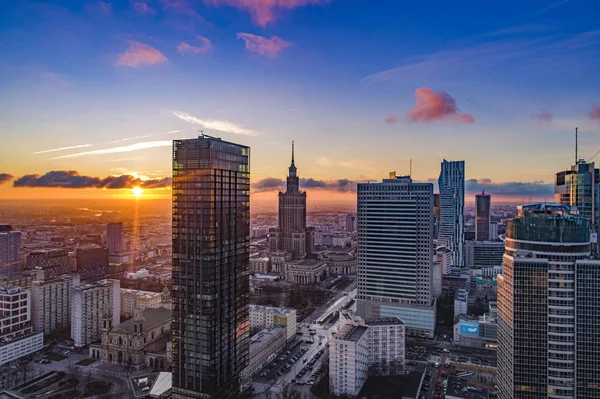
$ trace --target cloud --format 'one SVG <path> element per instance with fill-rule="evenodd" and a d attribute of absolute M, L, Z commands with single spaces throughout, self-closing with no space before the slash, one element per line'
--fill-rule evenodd
<path fill-rule="evenodd" d="M 12 179 L 13 179 L 14 176 L 10 174 L 6 173 L 0 173 L 0 185 L 6 183 Z"/>
<path fill-rule="evenodd" d="M 104 1 L 98 1 L 94 3 L 88 3 L 86 7 L 88 12 L 92 14 L 98 14 L 107 15 L 111 14 L 112 10 L 112 4 Z"/>
<path fill-rule="evenodd" d="M 554 195 L 554 185 L 545 183 L 541 181 L 527 182 L 512 182 L 496 183 L 487 177 L 483 179 L 469 179 L 465 180 L 465 192 L 472 194 L 477 194 L 485 190 L 485 193 L 512 196 L 531 196 L 542 197 L 546 196 L 550 197 Z"/>
<path fill-rule="evenodd" d="M 133 5 L 134 10 L 139 13 L 142 14 L 156 14 L 156 11 L 149 6 L 146 2 L 142 1 L 136 1 Z"/>
<path fill-rule="evenodd" d="M 129 46 L 124 53 L 119 55 L 116 65 L 119 66 L 125 66 L 135 68 L 142 65 L 150 65 L 163 63 L 167 61 L 167 57 L 161 52 L 152 46 L 135 41 L 130 41 Z"/>
<path fill-rule="evenodd" d="M 41 154 L 53 152 L 62 151 L 66 150 L 82 148 L 90 147 L 93 145 L 91 144 L 82 144 L 84 145 L 79 145 L 63 147 L 52 149 L 33 152 L 33 154 Z"/>
<path fill-rule="evenodd" d="M 220 120 L 207 119 L 203 119 L 196 117 L 184 112 L 173 112 L 173 114 L 179 118 L 188 122 L 200 125 L 208 129 L 212 129 L 224 132 L 242 135 L 252 136 L 256 136 L 260 134 L 255 131 L 236 124 L 232 122 Z"/>
<path fill-rule="evenodd" d="M 393 124 L 397 121 L 397 117 L 396 114 L 390 114 L 385 120 L 385 122 L 389 125 Z"/>
<path fill-rule="evenodd" d="M 207 51 L 211 49 L 212 47 L 211 41 L 209 39 L 199 35 L 196 37 L 202 42 L 201 46 L 194 46 L 189 44 L 185 42 L 181 42 L 177 48 L 179 53 L 182 55 L 192 53 L 202 53 Z"/>
<path fill-rule="evenodd" d="M 552 31 L 554 29 L 551 25 L 530 24 L 525 25 L 521 25 L 497 30 L 490 33 L 486 35 L 492 37 L 513 35 L 531 33 L 536 33 Z"/>
<path fill-rule="evenodd" d="M 26 187 L 32 188 L 37 187 L 69 188 L 76 189 L 86 188 L 123 189 L 138 187 L 149 189 L 156 188 L 165 188 L 171 186 L 171 178 L 169 177 L 154 179 L 145 178 L 131 175 L 111 175 L 104 178 L 80 175 L 78 171 L 71 170 L 67 171 L 50 171 L 43 175 L 33 174 L 26 175 L 19 178 L 13 182 L 13 187 L 19 188 Z"/>
<path fill-rule="evenodd" d="M 245 41 L 245 46 L 246 50 L 271 58 L 275 58 L 279 52 L 291 45 L 292 44 L 276 36 L 272 36 L 270 39 L 265 37 L 248 33 L 238 33 L 237 37 Z"/>
<path fill-rule="evenodd" d="M 177 13 L 186 15 L 195 19 L 202 21 L 203 17 L 192 8 L 190 1 L 186 0 L 160 0 L 161 5 L 162 4 L 165 11 L 172 11 Z"/>
<path fill-rule="evenodd" d="M 570 2 L 572 0 L 559 0 L 552 3 L 548 6 L 534 13 L 534 15 L 538 15 L 549 11 L 562 5 Z"/>
<path fill-rule="evenodd" d="M 593 105 L 589 112 L 590 119 L 591 118 L 596 120 L 600 120 L 600 106 L 596 105 Z"/>
<path fill-rule="evenodd" d="M 424 87 L 415 90 L 416 104 L 412 109 L 408 118 L 413 122 L 418 121 L 422 121 L 426 122 L 430 121 L 453 120 L 463 123 L 475 123 L 474 118 L 469 114 L 462 114 L 458 113 L 458 108 L 454 99 L 447 93 L 443 91 L 434 92 L 431 88 Z"/>
<path fill-rule="evenodd" d="M 168 147 L 172 146 L 172 141 L 160 141 L 142 142 L 125 146 L 116 147 L 82 152 L 71 154 L 64 155 L 52 158 L 50 160 L 77 158 L 85 156 L 102 155 L 107 154 L 122 153 L 161 147 Z"/>
<path fill-rule="evenodd" d="M 312 189 L 328 191 L 343 192 L 355 192 L 357 181 L 347 179 L 327 180 L 322 180 L 310 178 L 300 178 L 300 185 L 301 189 Z M 281 179 L 272 177 L 268 177 L 252 184 L 251 187 L 254 193 L 261 192 L 276 191 L 285 189 L 285 182 Z"/>
<path fill-rule="evenodd" d="M 263 27 L 277 18 L 280 11 L 285 10 L 290 10 L 294 8 L 312 5 L 318 5 L 327 3 L 330 0 L 204 0 L 205 3 L 214 6 L 226 5 L 240 9 L 245 10 L 249 12 L 254 23 Z"/>
<path fill-rule="evenodd" d="M 536 119 L 541 122 L 551 122 L 553 118 L 553 115 L 546 109 L 542 108 L 535 116 Z"/>
<path fill-rule="evenodd" d="M 153 136 L 151 135 L 141 135 L 143 136 L 138 136 L 126 138 L 121 139 L 107 142 L 107 144 L 113 144 L 121 142 L 137 139 L 149 138 Z"/>
<path fill-rule="evenodd" d="M 322 167 L 330 167 L 333 163 L 333 161 L 332 160 L 325 156 L 321 156 L 315 160 L 315 164 Z"/>

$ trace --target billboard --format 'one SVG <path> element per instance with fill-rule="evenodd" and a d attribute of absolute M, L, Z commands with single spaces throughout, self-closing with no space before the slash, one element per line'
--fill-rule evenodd
<path fill-rule="evenodd" d="M 464 334 L 478 336 L 479 334 L 479 322 L 460 321 L 460 334 Z"/>

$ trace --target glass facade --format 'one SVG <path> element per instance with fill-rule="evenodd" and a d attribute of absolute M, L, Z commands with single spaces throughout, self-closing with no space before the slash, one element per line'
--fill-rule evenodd
<path fill-rule="evenodd" d="M 488 194 L 482 193 L 476 195 L 475 217 L 476 221 L 476 233 L 475 233 L 477 241 L 486 241 L 490 240 L 491 204 L 491 196 Z"/>
<path fill-rule="evenodd" d="M 249 166 L 250 148 L 207 136 L 196 139 L 173 141 L 172 229 L 173 251 L 172 270 L 173 296 L 173 398 L 240 398 L 240 372 L 248 365 L 249 347 Z"/>
<path fill-rule="evenodd" d="M 438 180 L 440 204 L 440 218 L 438 239 L 444 240 L 453 254 L 453 266 L 460 267 L 464 267 L 464 195 L 465 161 L 450 161 L 444 160 L 441 165 L 441 172 Z"/>

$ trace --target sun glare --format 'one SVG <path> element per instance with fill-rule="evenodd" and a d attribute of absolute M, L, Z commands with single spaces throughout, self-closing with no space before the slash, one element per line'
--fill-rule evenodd
<path fill-rule="evenodd" d="M 134 196 L 137 198 L 141 197 L 143 193 L 143 189 L 139 187 L 134 187 L 132 190 Z"/>

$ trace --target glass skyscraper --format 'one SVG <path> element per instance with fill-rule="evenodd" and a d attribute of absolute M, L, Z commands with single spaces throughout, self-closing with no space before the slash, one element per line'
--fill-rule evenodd
<path fill-rule="evenodd" d="M 506 243 L 503 272 L 498 278 L 498 373 L 497 382 L 500 399 L 574 398 L 600 398 L 600 375 L 597 371 L 600 363 L 600 349 L 598 332 L 600 328 L 600 260 L 590 259 L 591 252 L 589 220 L 580 216 L 570 214 L 570 207 L 560 204 L 540 204 L 519 206 L 517 218 L 508 221 L 506 227 Z"/>
<path fill-rule="evenodd" d="M 173 292 L 173 318 L 172 323 L 173 345 L 173 398 L 241 398 L 240 373 L 249 363 L 249 206 L 250 148 L 204 135 L 194 139 L 173 141 L 172 228 L 173 250 L 172 274 Z"/>
<path fill-rule="evenodd" d="M 464 267 L 464 191 L 465 172 L 465 165 L 464 161 L 452 161 L 442 160 L 440 175 L 438 181 L 440 201 L 440 218 L 438 240 L 444 240 L 453 254 L 453 266 L 458 267 Z"/>
<path fill-rule="evenodd" d="M 484 192 L 476 195 L 475 215 L 476 223 L 475 237 L 476 241 L 486 241 L 490 240 L 490 233 L 491 211 L 491 196 Z"/>

